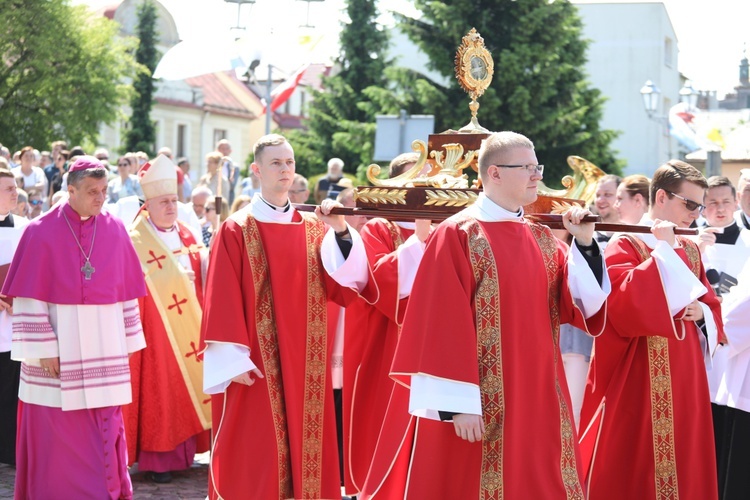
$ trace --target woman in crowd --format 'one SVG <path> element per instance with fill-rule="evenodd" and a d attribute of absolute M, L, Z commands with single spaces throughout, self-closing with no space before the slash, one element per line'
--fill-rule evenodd
<path fill-rule="evenodd" d="M 109 203 L 116 203 L 119 199 L 135 195 L 142 199 L 143 193 L 138 178 L 134 174 L 137 170 L 138 160 L 131 152 L 120 157 L 117 163 L 118 171 L 118 176 L 109 181 L 107 190 Z"/>
<path fill-rule="evenodd" d="M 222 160 L 221 154 L 216 152 L 210 153 L 206 156 L 206 163 L 207 173 L 200 178 L 198 185 L 203 185 L 208 187 L 214 195 L 220 195 L 223 197 L 228 197 L 230 186 L 229 181 L 219 171 Z M 217 192 L 218 188 L 219 179 L 221 179 L 221 193 Z"/>
<path fill-rule="evenodd" d="M 252 198 L 244 194 L 237 197 L 232 204 L 230 211 L 230 213 L 234 213 L 243 208 L 251 202 Z"/>
<path fill-rule="evenodd" d="M 648 212 L 649 206 L 649 194 L 650 180 L 644 175 L 637 174 L 623 178 L 616 191 L 616 199 L 614 207 L 617 212 L 622 223 L 629 224 L 639 224 L 644 215 Z"/>
<path fill-rule="evenodd" d="M 202 224 L 203 241 L 206 246 L 210 248 L 214 235 L 218 230 L 220 222 L 217 216 L 215 198 L 209 198 L 205 207 L 205 222 L 210 224 Z M 221 220 L 222 222 L 226 220 L 230 214 L 228 204 L 225 198 L 221 198 Z"/>
<path fill-rule="evenodd" d="M 20 166 L 12 169 L 13 174 L 18 178 L 22 178 L 22 188 L 28 191 L 34 189 L 42 193 L 46 193 L 46 177 L 42 169 L 33 165 L 35 159 L 34 148 L 30 146 L 26 146 L 21 150 L 20 159 Z"/>
<path fill-rule="evenodd" d="M 67 162 L 70 157 L 70 152 L 66 150 L 58 151 L 57 157 L 54 160 L 55 169 L 51 179 L 48 194 L 48 198 L 52 198 L 55 193 L 61 190 L 63 181 L 63 177 L 67 170 Z"/>

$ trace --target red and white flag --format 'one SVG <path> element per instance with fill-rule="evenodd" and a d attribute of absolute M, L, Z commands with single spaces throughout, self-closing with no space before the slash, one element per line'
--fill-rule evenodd
<path fill-rule="evenodd" d="M 293 93 L 298 85 L 302 77 L 311 64 L 307 63 L 300 68 L 291 76 L 272 91 L 271 96 L 271 111 L 274 111 L 287 101 Z M 263 113 L 267 112 L 267 106 L 263 109 Z"/>

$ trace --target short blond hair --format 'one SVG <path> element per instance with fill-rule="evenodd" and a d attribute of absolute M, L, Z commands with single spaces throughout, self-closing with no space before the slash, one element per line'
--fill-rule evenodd
<path fill-rule="evenodd" d="M 218 164 L 220 164 L 223 157 L 221 153 L 217 152 L 212 152 L 207 154 L 205 158 L 207 163 L 210 162 L 214 162 Z"/>
<path fill-rule="evenodd" d="M 509 150 L 519 148 L 534 150 L 534 146 L 532 141 L 521 134 L 510 131 L 493 133 L 483 141 L 478 156 L 479 174 L 481 178 L 485 178 L 489 166 L 497 163 L 499 157 Z"/>
<path fill-rule="evenodd" d="M 261 153 L 262 153 L 265 148 L 272 146 L 276 146 L 288 143 L 287 139 L 283 136 L 278 134 L 269 134 L 259 138 L 256 142 L 253 147 L 254 161 L 257 162 Z"/>

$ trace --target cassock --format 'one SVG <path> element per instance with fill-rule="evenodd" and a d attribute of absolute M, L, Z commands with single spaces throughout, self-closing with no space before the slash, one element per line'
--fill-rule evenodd
<path fill-rule="evenodd" d="M 750 229 L 750 218 L 744 213 L 742 209 L 738 209 L 740 210 L 735 211 L 734 216 L 735 221 L 742 227 L 746 229 Z"/>
<path fill-rule="evenodd" d="M 364 344 L 352 390 L 350 432 L 346 453 L 346 492 L 353 495 L 362 492 L 377 445 L 381 448 L 379 456 L 382 463 L 371 480 L 373 490 L 379 489 L 408 431 L 412 419 L 408 412 L 408 393 L 402 386 L 396 390 L 401 393 L 393 400 L 394 382 L 389 375 L 408 299 L 425 246 L 414 233 L 415 223 L 391 222 L 384 219 L 374 219 L 367 222 L 360 232 L 379 292 L 378 301 L 362 312 L 367 315 L 366 327 L 357 333 L 364 338 Z M 390 419 L 387 427 L 383 425 L 386 411 L 393 404 L 393 412 L 401 418 Z M 387 435 L 381 437 L 381 427 Z"/>
<path fill-rule="evenodd" d="M 714 444 L 706 367 L 718 342 L 724 342 L 719 303 L 706 279 L 698 249 L 692 241 L 679 237 L 676 249 L 649 234 L 643 235 L 621 235 L 609 243 L 604 255 L 613 288 L 608 300 L 609 307 L 605 332 L 595 342 L 581 416 L 582 448 L 588 468 L 589 498 L 593 500 L 682 498 L 711 499 L 717 496 Z M 681 320 L 685 307 L 698 298 L 704 313 L 707 335 L 694 322 Z M 651 224 L 646 215 L 641 224 Z"/>
<path fill-rule="evenodd" d="M 444 222 L 432 233 L 415 280 L 392 369 L 395 380 L 410 387 L 409 412 L 418 417 L 404 494 L 404 498 L 583 498 L 582 474 L 573 419 L 558 342 L 560 322 L 572 323 L 596 335 L 603 329 L 606 297 L 609 286 L 598 247 L 593 245 L 589 262 L 576 243 L 568 255 L 548 228 L 524 220 L 523 212 L 509 213 L 481 193 L 475 204 Z M 458 437 L 450 421 L 455 413 L 482 415 L 486 429 L 482 442 L 471 443 Z M 596 274 L 605 280 L 600 288 Z"/>
<path fill-rule="evenodd" d="M 130 357 L 133 389 L 133 402 L 124 408 L 130 464 L 138 462 L 139 471 L 166 472 L 187 469 L 192 465 L 195 453 L 206 452 L 209 447 L 208 433 L 203 433 L 211 427 L 210 397 L 203 393 L 203 379 L 202 358 L 199 353 L 203 290 L 202 281 L 202 258 L 207 256 L 199 235 L 194 234 L 187 225 L 179 221 L 169 230 L 163 230 L 153 225 L 146 211 L 142 211 L 128 231 L 139 256 L 149 294 L 139 301 L 141 320 L 148 348 Z M 194 281 L 187 275 L 187 269 L 193 272 Z"/>
<path fill-rule="evenodd" d="M 213 399 L 214 441 L 209 475 L 209 497 L 216 498 L 270 499 L 275 498 L 340 498 L 336 428 L 330 376 L 330 358 L 333 339 L 326 334 L 326 302 L 330 299 L 344 305 L 361 291 L 366 297 L 376 298 L 377 290 L 369 276 L 366 254 L 359 235 L 350 227 L 351 241 L 347 257 L 342 253 L 349 243 L 340 240 L 316 218 L 287 207 L 272 207 L 256 193 L 250 205 L 230 216 L 217 233 L 209 266 L 201 337 L 207 344 L 204 354 L 204 384 L 206 393 L 224 395 Z M 232 378 L 257 367 L 264 374 L 250 386 L 231 382 Z"/>
<path fill-rule="evenodd" d="M 23 233 L 1 293 L 14 299 L 13 330 L 11 357 L 22 362 L 19 395 L 23 405 L 18 432 L 15 498 L 132 498 L 132 488 L 127 469 L 127 453 L 121 407 L 132 400 L 128 355 L 146 347 L 139 318 L 137 299 L 146 293 L 138 259 L 122 222 L 106 213 L 83 219 L 64 201 L 29 224 Z M 41 368 L 40 359 L 59 358 L 60 378 L 54 377 Z M 50 279 L 49 269 L 54 269 L 54 279 Z"/>
<path fill-rule="evenodd" d="M 750 476 L 746 473 L 750 465 L 750 384 L 746 384 L 750 367 L 750 353 L 746 350 L 748 334 L 748 287 L 750 283 L 750 269 L 747 265 L 750 257 L 750 231 L 735 222 L 716 234 L 716 243 L 707 247 L 703 255 L 703 260 L 709 282 L 723 297 L 722 312 L 728 344 L 717 346 L 708 375 L 709 386 L 711 393 L 719 488 L 719 497 L 725 500 L 746 498 L 750 487 Z M 742 286 L 737 284 L 741 278 Z"/>
<path fill-rule="evenodd" d="M 0 314 L 0 463 L 15 464 L 18 400 L 18 393 L 20 378 L 20 363 L 11 359 L 10 355 L 12 334 L 12 315 L 3 310 Z M 23 230 L 28 223 L 28 219 L 10 214 L 0 216 L 0 282 L 4 281 L 12 259 L 17 247 Z"/>
<path fill-rule="evenodd" d="M 707 279 L 717 294 L 727 294 L 737 282 L 739 274 L 750 259 L 750 231 L 741 227 L 739 223 L 735 222 L 723 228 L 721 233 L 716 233 L 716 240 L 715 244 L 707 246 L 702 255 L 702 260 L 706 273 Z M 719 345 L 713 354 L 712 362 L 708 369 L 708 380 L 712 401 L 719 406 L 727 406 L 728 400 L 727 382 L 725 372 L 730 350 L 727 346 Z M 724 387 L 720 388 L 723 379 Z M 715 415 L 720 419 L 724 416 Z M 721 413 L 719 408 L 714 409 Z"/>

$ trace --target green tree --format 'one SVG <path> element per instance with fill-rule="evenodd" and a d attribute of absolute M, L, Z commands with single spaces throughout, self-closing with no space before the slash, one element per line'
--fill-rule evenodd
<path fill-rule="evenodd" d="M 131 100 L 132 114 L 130 118 L 130 127 L 126 136 L 126 150 L 131 151 L 143 151 L 153 156 L 153 149 L 156 137 L 155 128 L 150 116 L 153 103 L 153 96 L 155 87 L 152 75 L 157 65 L 159 56 L 156 47 L 156 29 L 157 14 L 155 4 L 150 0 L 144 0 L 138 7 L 137 14 L 138 20 L 137 29 L 138 47 L 136 53 L 136 61 L 146 69 L 138 74 L 133 85 L 135 92 Z"/>
<path fill-rule="evenodd" d="M 117 37 L 118 24 L 103 17 L 94 16 L 83 6 L 71 7 L 67 0 L 0 0 L 3 25 L 0 35 L 0 141 L 14 150 L 32 144 L 41 149 L 54 140 L 64 139 L 73 144 L 89 141 L 95 142 L 101 122 L 110 123 L 116 118 L 119 107 L 128 100 L 129 88 L 121 79 L 135 74 L 135 61 L 129 53 L 128 41 Z"/>
<path fill-rule="evenodd" d="M 314 92 L 313 100 L 307 111 L 306 130 L 289 132 L 289 138 L 294 147 L 299 173 L 309 176 L 326 170 L 326 161 L 333 157 L 340 157 L 345 163 L 345 171 L 355 173 L 360 165 L 369 164 L 372 158 L 375 127 L 375 114 L 378 109 L 367 100 L 366 93 L 367 89 L 382 87 L 387 83 L 385 71 L 389 64 L 385 56 L 388 45 L 388 37 L 383 27 L 376 22 L 378 15 L 375 0 L 347 0 L 347 11 L 350 21 L 344 25 L 340 38 L 341 51 L 335 66 L 336 74 L 324 79 L 324 92 Z"/>
<path fill-rule="evenodd" d="M 553 183 L 570 172 L 564 160 L 570 155 L 583 156 L 607 171 L 619 173 L 621 166 L 610 146 L 617 132 L 600 128 L 604 98 L 586 82 L 584 71 L 587 42 L 581 38 L 581 22 L 575 6 L 566 0 L 455 0 L 451 1 L 413 0 L 424 16 L 419 20 L 400 16 L 400 28 L 429 58 L 429 67 L 448 78 L 448 86 L 433 82 L 406 70 L 396 71 L 397 92 L 370 89 L 368 97 L 386 112 L 392 112 L 399 107 L 436 115 L 436 130 L 457 129 L 469 122 L 469 99 L 454 77 L 454 55 L 463 36 L 473 27 L 481 34 L 496 63 L 492 85 L 480 100 L 479 123 L 489 130 L 514 130 L 525 134 L 534 141 L 539 161 L 547 166 L 544 176 Z"/>

